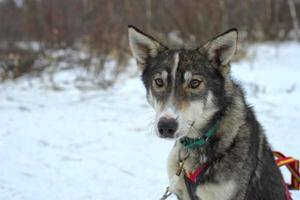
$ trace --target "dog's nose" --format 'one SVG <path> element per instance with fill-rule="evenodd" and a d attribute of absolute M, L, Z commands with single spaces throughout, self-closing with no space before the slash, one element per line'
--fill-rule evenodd
<path fill-rule="evenodd" d="M 161 137 L 170 138 L 172 138 L 178 127 L 178 123 L 177 123 L 176 119 L 172 118 L 166 118 L 164 117 L 160 119 L 158 123 L 158 130 L 160 134 Z"/>

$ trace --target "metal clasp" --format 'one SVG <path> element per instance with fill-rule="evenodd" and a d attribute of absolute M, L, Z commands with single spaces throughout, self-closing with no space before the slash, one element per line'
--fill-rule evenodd
<path fill-rule="evenodd" d="M 178 175 L 179 177 L 184 170 L 184 162 L 182 161 L 180 161 L 178 165 L 178 167 L 176 173 L 177 177 Z"/>

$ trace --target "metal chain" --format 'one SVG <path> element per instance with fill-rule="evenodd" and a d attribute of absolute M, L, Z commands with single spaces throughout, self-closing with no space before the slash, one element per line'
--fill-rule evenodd
<path fill-rule="evenodd" d="M 184 168 L 184 162 L 189 156 L 189 155 L 188 151 L 186 151 L 184 156 L 181 155 L 182 152 L 179 153 L 179 160 L 178 167 L 176 171 L 176 176 L 180 176 L 185 169 Z M 165 192 L 163 196 L 159 199 L 162 200 L 166 200 L 170 195 L 171 197 L 172 193 L 169 188 L 170 187 L 167 187 Z"/>
<path fill-rule="evenodd" d="M 165 192 L 164 195 L 159 199 L 162 200 L 166 200 L 171 194 L 172 196 L 172 192 L 170 192 L 169 187 L 167 187 Z"/>

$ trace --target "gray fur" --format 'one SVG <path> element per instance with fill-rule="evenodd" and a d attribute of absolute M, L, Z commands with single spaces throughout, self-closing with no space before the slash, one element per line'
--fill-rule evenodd
<path fill-rule="evenodd" d="M 189 156 L 185 163 L 185 169 L 192 172 L 206 162 L 211 163 L 203 178 L 197 187 L 196 193 L 199 199 L 204 200 L 216 199 L 229 200 L 286 200 L 284 182 L 280 172 L 275 163 L 270 146 L 262 128 L 255 116 L 253 109 L 246 103 L 243 91 L 239 85 L 231 78 L 229 62 L 236 50 L 237 30 L 231 30 L 216 37 L 197 49 L 169 49 L 145 34 L 131 26 L 128 31 L 131 32 L 130 41 L 136 41 L 131 36 L 141 34 L 156 44 L 151 46 L 152 50 L 144 46 L 138 49 L 136 44 L 130 44 L 136 48 L 132 49 L 134 56 L 138 50 L 145 60 L 137 59 L 142 71 L 142 77 L 150 104 L 154 107 L 157 113 L 157 123 L 162 115 L 166 118 L 168 107 L 173 109 L 180 127 L 172 136 L 177 140 L 170 154 L 168 164 L 168 172 L 171 188 L 178 198 L 182 200 L 188 200 L 189 198 L 184 184 L 182 175 L 177 179 L 175 174 L 179 161 L 181 152 L 188 151 L 177 141 L 181 136 L 199 137 L 213 125 L 216 120 L 220 120 L 220 126 L 215 137 L 207 144 L 193 150 L 189 150 Z M 167 72 L 167 78 L 163 79 L 164 87 L 156 88 L 154 77 L 160 75 L 163 71 Z M 190 89 L 190 79 L 201 79 L 201 85 L 195 89 Z M 180 57 L 176 67 L 176 73 L 172 77 L 172 69 L 174 69 L 174 57 L 175 53 Z M 201 106 L 195 119 L 193 110 L 197 109 L 195 105 Z"/>

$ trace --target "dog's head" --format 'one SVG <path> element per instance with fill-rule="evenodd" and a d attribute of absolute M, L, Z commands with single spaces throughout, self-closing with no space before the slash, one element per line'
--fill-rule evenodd
<path fill-rule="evenodd" d="M 226 101 L 225 82 L 229 75 L 229 63 L 236 50 L 237 42 L 237 29 L 232 29 L 218 36 L 195 49 L 170 49 L 150 36 L 142 32 L 133 26 L 129 26 L 129 42 L 131 50 L 142 72 L 142 78 L 147 91 L 147 97 L 148 101 L 156 111 L 155 131 L 160 137 L 167 138 L 177 138 L 181 136 L 188 135 L 194 137 L 198 136 L 199 132 L 215 114 L 222 109 Z"/>

